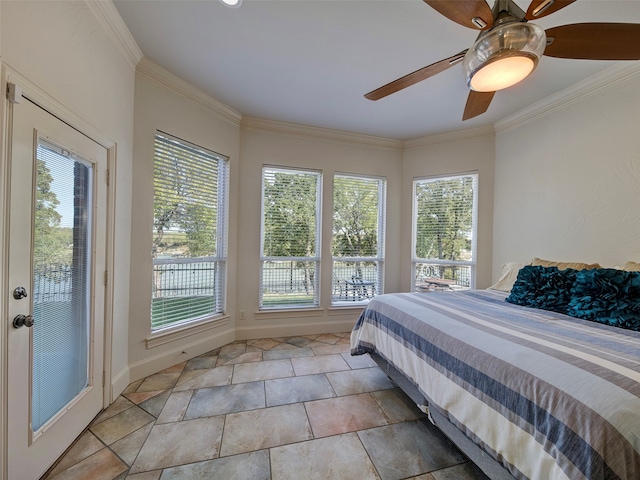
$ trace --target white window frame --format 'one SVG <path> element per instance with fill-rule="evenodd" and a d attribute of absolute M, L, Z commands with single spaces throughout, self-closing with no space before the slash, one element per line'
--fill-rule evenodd
<path fill-rule="evenodd" d="M 332 196 L 335 192 L 335 178 L 340 177 L 374 181 L 378 181 L 378 220 L 377 251 L 375 257 L 363 257 L 332 256 L 332 283 L 331 306 L 350 306 L 368 303 L 373 297 L 384 293 L 384 263 L 386 220 L 386 194 L 387 186 L 386 177 L 334 172 L 334 187 L 332 191 Z M 374 280 L 367 278 L 359 279 L 342 279 L 336 277 L 336 264 L 339 263 L 356 262 L 376 263 L 376 272 Z M 332 227 L 332 245 L 334 232 Z"/>
<path fill-rule="evenodd" d="M 419 264 L 423 264 L 439 266 L 467 266 L 470 270 L 468 289 L 475 289 L 475 284 L 477 257 L 477 232 L 479 175 L 477 171 L 460 173 L 439 176 L 417 177 L 413 179 L 412 196 L 412 239 L 411 252 L 412 258 L 411 279 L 412 291 L 441 290 L 450 290 L 454 287 L 443 284 L 440 285 L 436 284 L 428 286 L 422 285 L 418 285 L 418 274 L 416 270 Z M 431 258 L 419 258 L 416 254 L 417 220 L 417 213 L 418 209 L 416 192 L 416 188 L 419 183 L 441 180 L 458 179 L 464 177 L 471 177 L 474 179 L 472 216 L 472 240 L 471 244 L 472 260 L 468 261 L 462 260 L 446 260 Z"/>
<path fill-rule="evenodd" d="M 261 217 L 260 240 L 260 278 L 259 301 L 259 310 L 263 311 L 285 309 L 285 310 L 298 309 L 318 308 L 320 303 L 321 252 L 322 210 L 322 191 L 323 177 L 322 172 L 318 170 L 290 167 L 267 165 L 263 165 L 261 177 Z M 306 257 L 264 256 L 265 227 L 265 175 L 266 171 L 271 171 L 295 174 L 306 174 L 315 175 L 317 179 L 316 186 L 316 214 L 315 237 L 315 255 Z M 314 264 L 313 288 L 313 301 L 309 303 L 282 303 L 270 305 L 265 305 L 264 297 L 265 289 L 264 281 L 265 273 L 265 265 L 271 262 L 308 262 Z"/>

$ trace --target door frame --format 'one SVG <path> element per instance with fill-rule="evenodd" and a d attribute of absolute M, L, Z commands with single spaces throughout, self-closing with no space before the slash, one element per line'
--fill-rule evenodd
<path fill-rule="evenodd" d="M 113 139 L 57 100 L 47 92 L 2 62 L 1 71 L 0 92 L 7 92 L 8 84 L 14 84 L 22 88 L 22 95 L 48 112 L 106 149 L 108 173 L 106 217 L 106 240 L 105 265 L 107 270 L 105 292 L 104 323 L 104 344 L 103 409 L 113 401 L 111 361 L 112 355 L 113 308 L 114 286 L 113 276 L 114 268 L 115 218 L 116 192 L 115 185 L 117 161 L 117 143 Z M 0 186 L 0 225 L 0 293 L 0 316 L 2 323 L 0 330 L 0 404 L 2 408 L 0 417 L 0 480 L 7 480 L 8 413 L 7 409 L 8 397 L 8 332 L 9 326 L 7 301 L 9 292 L 7 265 L 9 257 L 7 231 L 9 214 L 8 207 L 9 193 L 12 127 L 12 104 L 5 93 L 0 102 Z"/>

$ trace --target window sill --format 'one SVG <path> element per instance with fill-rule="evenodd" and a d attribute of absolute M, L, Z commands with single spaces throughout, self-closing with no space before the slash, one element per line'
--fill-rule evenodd
<path fill-rule="evenodd" d="M 328 309 L 328 315 L 331 316 L 347 315 L 354 314 L 360 314 L 366 306 L 366 304 L 360 304 L 358 305 L 344 305 L 346 306 L 337 305 L 333 306 Z"/>
<path fill-rule="evenodd" d="M 201 333 L 205 331 L 229 324 L 230 319 L 230 315 L 224 315 L 208 318 L 203 320 L 192 322 L 178 326 L 164 329 L 156 333 L 152 333 L 146 340 L 146 348 L 149 349 L 187 337 L 193 335 Z"/>
<path fill-rule="evenodd" d="M 320 308 L 290 308 L 286 309 L 276 309 L 262 310 L 255 312 L 256 319 L 269 319 L 286 318 L 309 317 L 318 317 L 324 315 L 324 309 Z"/>

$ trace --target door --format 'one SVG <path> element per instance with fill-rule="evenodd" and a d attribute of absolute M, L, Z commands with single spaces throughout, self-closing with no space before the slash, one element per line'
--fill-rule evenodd
<path fill-rule="evenodd" d="M 23 97 L 20 104 L 12 104 L 12 131 L 10 161 L 9 238 L 8 399 L 8 470 L 10 479 L 38 479 L 83 430 L 103 407 L 105 233 L 106 223 L 106 185 L 107 150 Z"/>

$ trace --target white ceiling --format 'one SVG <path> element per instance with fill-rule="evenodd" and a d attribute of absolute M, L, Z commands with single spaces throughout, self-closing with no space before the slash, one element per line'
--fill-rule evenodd
<path fill-rule="evenodd" d="M 242 114 L 248 116 L 398 139 L 407 139 L 451 131 L 489 125 L 610 66 L 615 62 L 572 60 L 543 57 L 536 71 L 520 84 L 497 93 L 487 113 L 465 122 L 461 119 L 468 92 L 461 66 L 457 65 L 440 74 L 376 102 L 365 99 L 364 94 L 395 79 L 467 48 L 474 42 L 478 32 L 450 21 L 420 0 L 247 0 L 237 9 L 225 7 L 217 0 L 114 0 L 114 4 L 145 56 Z M 578 22 L 640 22 L 640 0 L 580 0 L 566 8 L 535 22 L 543 28 Z M 524 11 L 528 8 L 528 0 L 515 0 Z"/>

